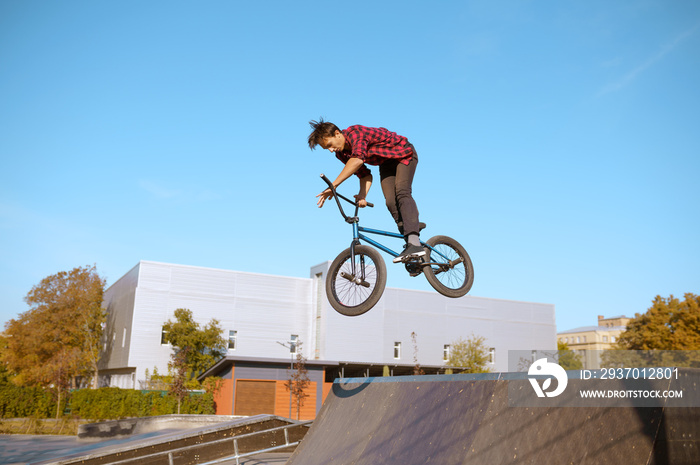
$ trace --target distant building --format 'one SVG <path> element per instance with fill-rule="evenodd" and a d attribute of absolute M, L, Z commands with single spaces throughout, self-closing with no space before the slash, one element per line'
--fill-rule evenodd
<path fill-rule="evenodd" d="M 537 349 L 556 349 L 555 305 L 466 296 L 458 299 L 449 299 L 435 292 L 387 288 L 378 304 L 365 315 L 348 318 L 334 311 L 326 299 L 324 282 L 330 261 L 311 268 L 310 278 L 296 278 L 190 266 L 142 261 L 106 290 L 104 304 L 109 314 L 99 372 L 100 385 L 139 389 L 143 387 L 147 370 L 165 373 L 173 349 L 163 339 L 163 325 L 179 307 L 191 310 L 196 321 L 205 326 L 213 317 L 219 321 L 229 342 L 228 355 L 206 373 L 224 378 L 224 387 L 217 403 L 218 413 L 232 414 L 273 413 L 288 416 L 289 394 L 283 386 L 299 340 L 304 355 L 307 359 L 313 394 L 307 401 L 313 408 L 305 415 L 313 417 L 320 406 L 331 383 L 336 377 L 351 377 L 413 374 L 415 356 L 425 373 L 444 373 L 451 342 L 473 335 L 484 336 L 491 355 L 491 371 L 508 371 L 508 350 Z M 416 332 L 415 348 L 411 335 Z"/>
<path fill-rule="evenodd" d="M 598 315 L 598 326 L 591 326 L 581 327 L 557 333 L 557 340 L 568 345 L 569 348 L 581 356 L 585 366 L 591 369 L 600 368 L 599 353 L 604 350 L 612 349 L 620 335 L 625 329 L 631 318 L 620 316 L 606 318 L 602 315 Z"/>

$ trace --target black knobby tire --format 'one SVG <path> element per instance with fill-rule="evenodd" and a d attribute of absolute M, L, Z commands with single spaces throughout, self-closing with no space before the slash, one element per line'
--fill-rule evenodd
<path fill-rule="evenodd" d="M 364 277 L 363 284 L 358 284 L 344 277 L 342 273 L 349 277 L 352 273 L 351 254 L 350 247 L 337 256 L 330 266 L 326 280 L 326 295 L 332 307 L 341 314 L 348 316 L 358 316 L 370 310 L 380 299 L 385 288 L 387 275 L 385 262 L 377 250 L 369 246 L 358 244 L 355 248 L 355 255 L 356 271 L 358 278 L 362 277 L 361 263 L 364 263 Z"/>
<path fill-rule="evenodd" d="M 473 285 L 474 273 L 472 262 L 464 247 L 455 240 L 447 236 L 436 236 L 429 239 L 426 243 L 431 246 L 434 251 L 426 247 L 427 255 L 424 260 L 430 265 L 424 265 L 423 272 L 431 286 L 442 295 L 452 298 L 457 298 L 466 295 Z"/>

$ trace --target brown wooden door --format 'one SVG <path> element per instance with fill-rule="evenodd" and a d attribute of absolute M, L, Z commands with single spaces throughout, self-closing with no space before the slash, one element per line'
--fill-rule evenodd
<path fill-rule="evenodd" d="M 246 380 L 238 380 L 236 384 L 234 415 L 243 415 L 274 414 L 275 404 L 275 393 L 276 383 L 272 381 Z"/>

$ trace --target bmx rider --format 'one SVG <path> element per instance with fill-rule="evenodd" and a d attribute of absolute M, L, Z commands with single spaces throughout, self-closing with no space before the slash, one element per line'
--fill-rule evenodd
<path fill-rule="evenodd" d="M 308 138 L 309 147 L 313 150 L 318 145 L 332 152 L 345 166 L 333 183 L 335 188 L 354 174 L 359 178 L 360 186 L 358 194 L 354 196 L 359 206 L 364 208 L 367 204 L 366 197 L 374 179 L 366 164 L 379 166 L 381 186 L 388 208 L 406 242 L 403 252 L 392 261 L 396 263 L 406 261 L 423 256 L 425 252 L 419 241 L 419 216 L 416 203 L 412 196 L 412 184 L 418 161 L 417 154 L 412 144 L 404 137 L 386 129 L 354 125 L 342 131 L 333 123 L 325 122 L 322 118 L 318 121 L 309 121 L 312 131 Z M 317 195 L 319 209 L 333 194 L 329 188 Z"/>

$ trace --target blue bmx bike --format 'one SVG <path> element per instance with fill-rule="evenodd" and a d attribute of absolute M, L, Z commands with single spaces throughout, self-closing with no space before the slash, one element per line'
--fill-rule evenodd
<path fill-rule="evenodd" d="M 399 253 L 372 239 L 367 234 L 403 239 L 403 235 L 399 233 L 372 229 L 360 226 L 359 205 L 354 201 L 337 193 L 332 183 L 325 175 L 321 174 L 321 178 L 328 184 L 341 214 L 345 221 L 352 226 L 353 238 L 350 247 L 339 254 L 330 265 L 325 285 L 327 297 L 332 307 L 341 314 L 348 316 L 356 316 L 366 313 L 379 301 L 385 289 L 387 277 L 386 265 L 378 249 L 396 258 Z M 443 295 L 452 298 L 458 298 L 467 294 L 472 286 L 474 278 L 473 266 L 469 255 L 461 244 L 448 236 L 440 235 L 421 242 L 427 253 L 423 256 L 402 262 L 411 277 L 423 274 L 434 289 Z M 341 199 L 356 207 L 353 217 L 346 215 L 341 204 Z M 363 245 L 362 241 L 372 246 Z M 368 202 L 369 208 L 374 206 Z"/>

